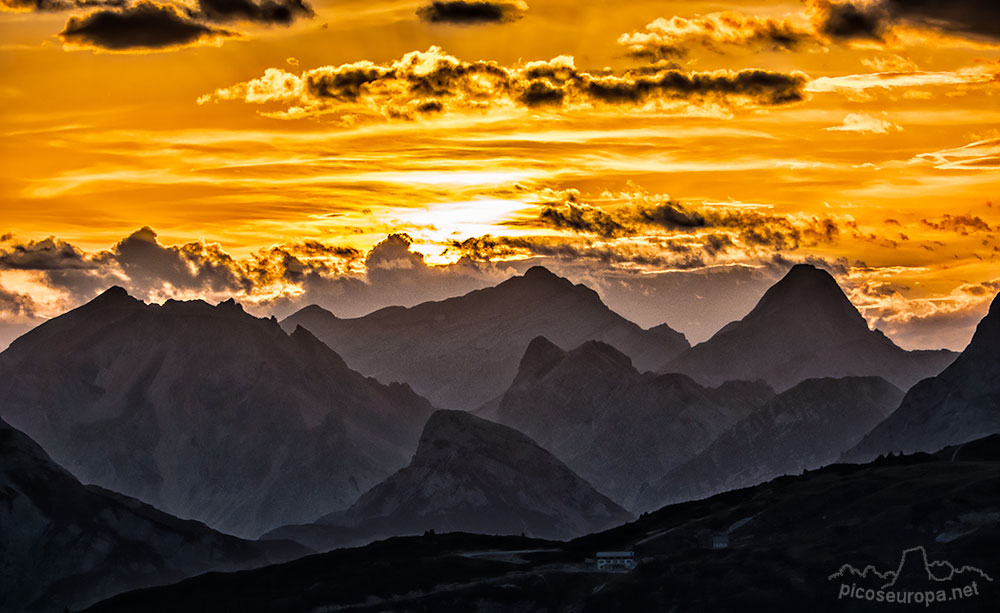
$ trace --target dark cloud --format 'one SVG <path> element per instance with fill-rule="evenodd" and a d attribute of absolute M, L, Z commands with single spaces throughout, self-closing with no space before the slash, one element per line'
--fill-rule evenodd
<path fill-rule="evenodd" d="M 696 211 L 690 210 L 680 203 L 670 200 L 657 205 L 641 207 L 638 211 L 638 218 L 648 223 L 669 228 L 694 228 L 704 226 L 706 222 L 704 216 Z"/>
<path fill-rule="evenodd" d="M 310 5 L 301 0 L 198 0 L 198 6 L 200 14 L 206 21 L 222 22 L 243 21 L 268 24 L 287 25 L 300 17 L 312 17 L 314 13 Z"/>
<path fill-rule="evenodd" d="M 261 78 L 220 89 L 199 99 L 200 103 L 224 100 L 241 100 L 252 103 L 282 103 L 295 110 L 294 117 L 333 112 L 355 114 L 376 109 L 385 117 L 415 119 L 423 113 L 475 109 L 512 105 L 528 108 L 546 107 L 641 106 L 673 103 L 772 106 L 802 101 L 807 77 L 803 74 L 756 70 L 693 72 L 670 68 L 614 74 L 593 74 L 576 68 L 571 57 L 559 57 L 552 60 L 523 63 L 508 67 L 492 61 L 465 62 L 444 53 L 440 48 L 431 47 L 427 52 L 410 52 L 398 61 L 382 64 L 366 61 L 338 66 L 325 66 L 296 75 L 279 68 L 269 68 Z"/>
<path fill-rule="evenodd" d="M 886 4 L 894 15 L 932 28 L 938 28 L 948 31 L 1000 39 L 1000 4 L 994 0 L 888 0 Z"/>
<path fill-rule="evenodd" d="M 12 291 L 0 286 L 0 319 L 14 319 L 35 318 L 36 307 L 33 300 L 30 296 Z"/>
<path fill-rule="evenodd" d="M 544 225 L 555 228 L 595 234 L 605 238 L 612 238 L 634 234 L 634 230 L 621 222 L 613 215 L 600 208 L 572 202 L 557 206 L 549 205 L 544 207 L 538 216 L 538 221 Z"/>
<path fill-rule="evenodd" d="M 882 40 L 890 26 L 890 14 L 883 3 L 877 2 L 831 2 L 823 0 L 815 3 L 818 11 L 816 17 L 818 32 L 836 40 L 848 40 L 861 39 Z"/>
<path fill-rule="evenodd" d="M 166 284 L 179 289 L 190 289 L 207 292 L 234 292 L 252 289 L 253 281 L 241 270 L 236 261 L 217 245 L 192 242 L 183 245 L 165 247 L 158 242 L 156 232 L 148 227 L 143 227 L 116 244 L 110 252 L 101 253 L 97 258 L 101 261 L 117 265 L 136 287 L 151 287 Z"/>
<path fill-rule="evenodd" d="M 64 241 L 52 237 L 38 241 L 30 241 L 26 243 L 16 243 L 9 246 L 0 248 L 0 270 L 48 270 L 93 268 L 93 264 L 87 260 L 83 252 L 74 246 Z"/>
<path fill-rule="evenodd" d="M 903 24 L 945 33 L 1000 40 L 1000 4 L 993 0 L 850 0 L 844 1 L 818 0 L 813 3 L 817 10 L 818 30 L 834 39 L 864 39 L 883 40 L 895 25 Z"/>
<path fill-rule="evenodd" d="M 414 240 L 406 233 L 393 233 L 374 246 L 365 259 L 366 268 L 371 271 L 413 270 L 421 267 L 424 263 L 423 256 L 410 250 Z"/>
<path fill-rule="evenodd" d="M 207 39 L 235 36 L 235 33 L 213 27 L 196 20 L 172 5 L 143 0 L 126 8 L 101 10 L 82 17 L 71 17 L 59 36 L 66 42 L 80 46 L 111 50 L 150 49 L 160 49 L 188 45 Z"/>
<path fill-rule="evenodd" d="M 128 0 L 0 0 L 0 10 L 23 11 L 53 12 L 84 8 L 105 7 L 123 7 L 128 4 Z"/>
<path fill-rule="evenodd" d="M 748 251 L 792 251 L 801 247 L 836 243 L 841 236 L 841 226 L 832 218 L 792 218 L 771 213 L 765 209 L 734 206 L 689 206 L 674 200 L 657 198 L 643 192 L 617 195 L 625 203 L 605 208 L 594 206 L 582 201 L 578 192 L 571 190 L 556 194 L 561 201 L 544 203 L 535 219 L 507 222 L 512 227 L 546 227 L 609 239 L 643 236 L 663 250 L 693 256 L 685 265 L 693 265 L 695 255 L 702 266 L 705 254 L 711 257 L 733 249 Z M 470 244 L 471 256 L 479 257 L 482 245 Z M 655 235 L 658 228 L 670 231 L 668 240 Z M 493 246 L 505 250 L 514 244 L 508 242 Z M 668 265 L 675 266 L 678 262 L 671 260 Z"/>
<path fill-rule="evenodd" d="M 806 80 L 805 75 L 791 74 L 762 70 L 718 71 L 706 73 L 693 73 L 669 68 L 654 75 L 631 76 L 589 76 L 580 82 L 579 87 L 591 98 L 611 104 L 640 104 L 654 98 L 681 99 L 716 97 L 746 97 L 761 105 L 779 105 L 800 101 L 804 98 L 803 90 Z"/>
<path fill-rule="evenodd" d="M 971 283 L 964 284 L 957 289 L 962 292 L 974 296 L 991 296 L 991 297 L 1000 293 L 1000 280 L 996 280 L 978 283 Z"/>
<path fill-rule="evenodd" d="M 522 3 L 511 3 L 484 1 L 470 1 L 458 0 L 456 1 L 436 1 L 418 9 L 416 13 L 421 20 L 432 23 L 468 24 L 501 23 L 514 21 L 523 17 L 527 7 Z"/>
<path fill-rule="evenodd" d="M 939 220 L 922 219 L 921 223 L 926 226 L 936 230 L 953 232 L 962 235 L 966 235 L 977 232 L 990 232 L 992 227 L 979 216 L 967 215 L 954 215 L 946 214 Z"/>

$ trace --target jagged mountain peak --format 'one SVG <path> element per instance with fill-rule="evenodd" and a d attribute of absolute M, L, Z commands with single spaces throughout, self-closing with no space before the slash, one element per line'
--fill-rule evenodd
<path fill-rule="evenodd" d="M 515 384 L 531 378 L 542 376 L 566 356 L 566 352 L 543 336 L 539 334 L 529 344 L 520 362 L 517 374 L 514 380 Z"/>
<path fill-rule="evenodd" d="M 520 276 L 514 276 L 499 284 L 440 301 L 426 302 L 410 307 L 386 307 L 362 317 L 341 320 L 316 307 L 298 312 L 282 321 L 282 327 L 290 333 L 298 323 L 310 329 L 317 337 L 344 357 L 351 367 L 384 381 L 405 381 L 439 407 L 471 410 L 498 397 L 518 376 L 520 363 L 531 340 L 540 335 L 560 347 L 576 347 L 592 338 L 611 344 L 628 356 L 639 370 L 652 370 L 690 346 L 682 335 L 661 327 L 654 331 L 645 330 L 611 310 L 591 288 L 570 281 L 537 266 Z"/>

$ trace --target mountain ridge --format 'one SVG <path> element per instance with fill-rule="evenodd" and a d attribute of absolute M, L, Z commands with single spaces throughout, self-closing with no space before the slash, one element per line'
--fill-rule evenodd
<path fill-rule="evenodd" d="M 690 346 L 681 334 L 660 326 L 653 331 L 643 329 L 608 308 L 595 291 L 537 266 L 493 286 L 443 300 L 422 303 L 412 307 L 387 306 L 360 318 L 342 319 L 319 307 L 308 306 L 280 322 L 287 331 L 301 324 L 345 358 L 350 366 L 381 381 L 405 381 L 439 407 L 473 409 L 501 395 L 516 375 L 518 363 L 530 341 L 540 334 L 571 347 L 588 340 L 601 340 L 614 345 L 628 355 L 641 369 L 651 369 Z"/>
<path fill-rule="evenodd" d="M 286 335 L 275 319 L 254 318 L 233 300 L 213 305 L 199 301 L 147 305 L 128 296 L 121 288 L 111 288 L 89 303 L 44 323 L 0 353 L 0 415 L 38 441 L 57 461 L 83 480 L 133 496 L 178 516 L 201 519 L 214 527 L 249 537 L 291 521 L 306 520 L 330 508 L 349 505 L 358 494 L 404 465 L 432 406 L 404 384 L 386 386 L 349 369 L 343 359 L 304 328 Z"/>

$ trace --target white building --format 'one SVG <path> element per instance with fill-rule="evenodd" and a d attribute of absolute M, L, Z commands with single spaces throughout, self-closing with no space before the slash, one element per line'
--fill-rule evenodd
<path fill-rule="evenodd" d="M 637 565 L 634 552 L 628 551 L 622 551 L 618 552 L 596 552 L 596 570 L 606 572 L 627 572 L 635 568 Z"/>

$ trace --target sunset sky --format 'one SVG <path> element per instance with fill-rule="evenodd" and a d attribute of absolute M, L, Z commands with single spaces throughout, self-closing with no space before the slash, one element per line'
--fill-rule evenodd
<path fill-rule="evenodd" d="M 256 314 L 282 316 L 313 302 L 344 316 L 358 316 L 381 306 L 443 298 L 495 283 L 536 263 L 597 289 L 611 307 L 645 327 L 665 322 L 697 342 L 744 314 L 792 262 L 810 261 L 831 270 L 867 319 L 905 348 L 962 348 L 1000 286 L 1000 8 L 994 0 L 580 2 L 564 0 L 469 2 L 317 0 L 0 0 L 0 323 L 0 348 L 18 331 L 88 300 L 113 283 L 146 300 L 235 297 Z"/>

